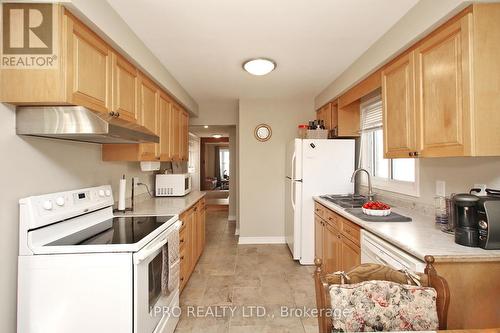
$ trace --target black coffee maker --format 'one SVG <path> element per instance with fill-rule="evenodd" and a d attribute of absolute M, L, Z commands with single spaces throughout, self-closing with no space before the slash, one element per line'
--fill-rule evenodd
<path fill-rule="evenodd" d="M 471 247 L 479 247 L 479 233 L 478 218 L 477 205 L 479 201 L 478 197 L 473 194 L 457 194 L 453 197 L 453 201 L 455 212 L 455 242 L 458 244 Z"/>

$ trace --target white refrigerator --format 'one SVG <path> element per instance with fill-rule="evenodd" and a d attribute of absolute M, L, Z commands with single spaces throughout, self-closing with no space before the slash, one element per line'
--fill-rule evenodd
<path fill-rule="evenodd" d="M 295 139 L 287 145 L 286 153 L 285 206 L 285 232 L 286 240 L 294 259 L 305 265 L 310 265 L 314 263 L 315 252 L 314 241 L 314 207 L 313 196 L 328 194 L 345 194 L 354 192 L 354 185 L 350 181 L 355 166 L 355 141 L 351 139 L 337 139 L 333 140 L 319 139 Z"/>

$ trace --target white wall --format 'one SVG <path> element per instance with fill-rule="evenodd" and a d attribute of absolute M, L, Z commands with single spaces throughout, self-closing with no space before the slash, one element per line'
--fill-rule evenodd
<path fill-rule="evenodd" d="M 303 123 L 314 117 L 313 110 L 313 98 L 305 100 L 240 100 L 239 109 L 239 185 L 239 225 L 240 237 L 284 237 L 285 169 L 285 154 L 286 144 L 296 136 L 298 124 Z M 272 127 L 272 138 L 266 142 L 259 142 L 254 137 L 254 130 L 257 124 L 266 123 Z"/>
<path fill-rule="evenodd" d="M 199 101 L 199 112 L 198 117 L 194 117 L 190 119 L 190 125 L 237 125 L 238 101 L 236 100 L 234 101 L 228 100 L 224 101 Z"/>
<path fill-rule="evenodd" d="M 230 168 L 229 191 L 229 220 L 233 221 L 237 219 L 237 179 L 238 179 L 236 171 L 237 169 L 237 149 L 236 145 L 237 141 L 236 131 L 236 127 L 232 127 L 229 131 L 229 141 L 230 163 Z"/>
<path fill-rule="evenodd" d="M 175 99 L 194 115 L 198 115 L 198 104 L 168 71 L 156 57 L 135 34 L 132 30 L 110 5 L 107 1 L 101 0 L 63 0 L 64 4 L 77 16 L 90 26 L 109 43 L 118 50 L 129 56 L 130 60 L 147 73 L 161 86 L 174 96 Z"/>
<path fill-rule="evenodd" d="M 111 184 L 116 194 L 119 179 L 123 173 L 129 179 L 133 176 L 137 176 L 151 187 L 153 178 L 151 173 L 141 173 L 138 163 L 108 162 L 101 162 L 101 145 L 39 138 L 23 137 L 15 135 L 15 112 L 13 107 L 5 104 L 0 104 L 0 143 L 2 159 L 0 166 L 1 181 L 0 190 L 0 234 L 3 238 L 0 242 L 1 265 L 0 285 L 0 332 L 16 332 L 16 309 L 18 237 L 18 200 L 23 197 L 40 194 L 106 184 Z M 137 187 L 137 194 L 145 192 L 143 187 Z"/>
<path fill-rule="evenodd" d="M 447 19 L 451 17 L 469 4 L 469 1 L 459 0 L 421 0 L 375 43 L 315 98 L 315 108 L 319 107 L 346 90 L 370 74 L 381 65 L 425 35 Z"/>

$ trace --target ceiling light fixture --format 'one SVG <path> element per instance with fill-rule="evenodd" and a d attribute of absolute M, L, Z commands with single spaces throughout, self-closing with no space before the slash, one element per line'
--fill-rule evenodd
<path fill-rule="evenodd" d="M 210 127 L 208 125 L 204 125 L 205 130 L 206 129 Z"/>
<path fill-rule="evenodd" d="M 218 134 L 214 134 L 213 136 L 212 134 L 212 137 L 217 139 L 222 138 L 222 135 Z"/>
<path fill-rule="evenodd" d="M 276 67 L 276 63 L 273 61 L 269 59 L 263 58 L 255 58 L 257 59 L 252 59 L 247 61 L 243 63 L 243 69 L 249 73 L 253 75 L 260 76 L 268 74 L 273 71 Z"/>

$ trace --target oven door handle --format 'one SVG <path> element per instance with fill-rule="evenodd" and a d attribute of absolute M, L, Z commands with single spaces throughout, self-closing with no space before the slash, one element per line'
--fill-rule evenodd
<path fill-rule="evenodd" d="M 169 234 L 175 230 L 179 229 L 182 223 L 183 222 L 177 221 L 173 226 L 173 228 L 170 228 L 165 231 L 162 236 L 160 236 L 159 240 L 154 243 L 149 245 L 145 248 L 139 251 L 134 258 L 134 264 L 138 264 L 143 261 L 167 244 Z"/>

